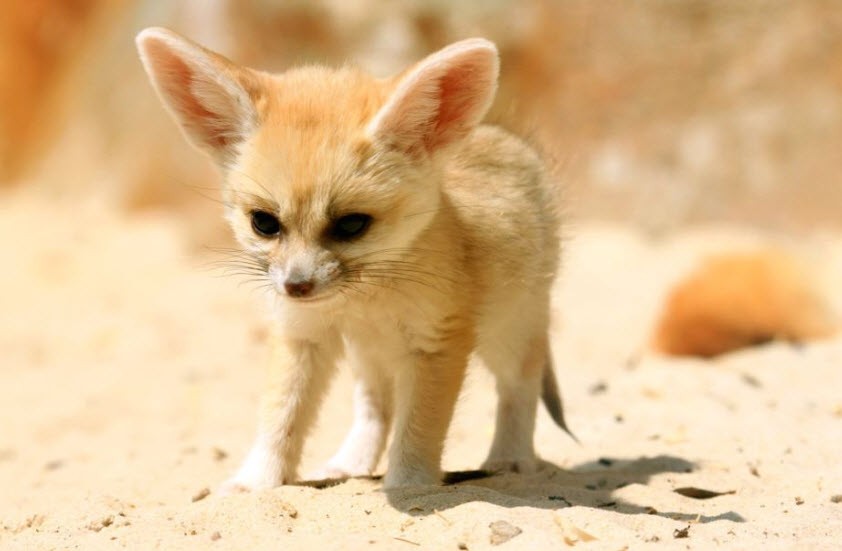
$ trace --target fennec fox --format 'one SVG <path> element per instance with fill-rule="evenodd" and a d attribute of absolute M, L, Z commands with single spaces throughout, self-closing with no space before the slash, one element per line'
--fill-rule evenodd
<path fill-rule="evenodd" d="M 257 439 L 239 471 L 222 488 L 228 491 L 268 488 L 294 481 L 304 441 L 340 357 L 352 364 L 356 379 L 354 421 L 347 438 L 321 474 L 327 476 L 371 475 L 383 453 L 390 425 L 394 433 L 384 485 L 389 488 L 438 482 L 444 440 L 471 353 L 476 353 L 495 376 L 499 395 L 495 436 L 485 467 L 526 471 L 536 468 L 533 435 L 539 393 L 559 426 L 565 427 L 548 348 L 550 286 L 556 269 L 558 244 L 554 197 L 540 159 L 524 142 L 494 127 L 479 125 L 495 95 L 499 61 L 495 45 L 483 39 L 463 40 L 433 54 L 395 78 L 377 79 L 355 68 L 304 67 L 273 75 L 244 68 L 167 30 L 150 27 L 136 38 L 141 58 L 155 88 L 191 143 L 210 155 L 223 169 L 225 213 L 248 260 L 272 286 L 271 298 L 279 329 L 266 389 L 262 397 Z"/>

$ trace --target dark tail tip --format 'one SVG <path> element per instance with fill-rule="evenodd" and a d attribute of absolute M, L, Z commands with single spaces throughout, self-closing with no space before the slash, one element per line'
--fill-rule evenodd
<path fill-rule="evenodd" d="M 568 427 L 564 417 L 562 401 L 561 400 L 556 379 L 551 361 L 548 360 L 543 372 L 542 381 L 542 389 L 541 398 L 547 410 L 554 422 L 572 438 L 577 444 L 581 444 L 577 438 Z"/>

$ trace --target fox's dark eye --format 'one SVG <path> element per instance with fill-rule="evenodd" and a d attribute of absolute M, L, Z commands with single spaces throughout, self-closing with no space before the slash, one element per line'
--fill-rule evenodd
<path fill-rule="evenodd" d="M 281 224 L 278 218 L 274 215 L 268 212 L 259 210 L 251 211 L 251 224 L 254 231 L 258 234 L 265 237 L 272 237 L 280 233 L 281 229 Z"/>
<path fill-rule="evenodd" d="M 370 225 L 372 220 L 371 216 L 359 213 L 356 213 L 343 216 L 335 220 L 329 230 L 330 236 L 334 239 L 340 241 L 345 241 L 352 240 L 361 236 L 366 232 Z"/>

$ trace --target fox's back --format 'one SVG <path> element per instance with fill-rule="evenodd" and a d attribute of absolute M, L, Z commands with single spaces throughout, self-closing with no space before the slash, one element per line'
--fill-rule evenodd
<path fill-rule="evenodd" d="M 464 236 L 474 254 L 477 271 L 484 275 L 491 290 L 502 287 L 512 291 L 513 287 L 530 286 L 546 287 L 553 278 L 558 260 L 558 231 L 557 198 L 541 157 L 521 139 L 497 127 L 484 125 L 477 128 L 447 162 L 443 190 L 452 200 L 456 214 L 464 229 Z"/>

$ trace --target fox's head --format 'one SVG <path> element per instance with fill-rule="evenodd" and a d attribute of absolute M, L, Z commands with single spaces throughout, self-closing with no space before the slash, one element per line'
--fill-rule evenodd
<path fill-rule="evenodd" d="M 251 268 L 267 276 L 276 292 L 287 300 L 303 304 L 328 302 L 338 297 L 370 292 L 370 285 L 417 275 L 400 260 L 417 244 L 419 234 L 431 223 L 441 203 L 440 159 L 480 122 L 493 100 L 498 74 L 498 56 L 493 44 L 483 39 L 463 40 L 432 54 L 399 76 L 379 80 L 359 70 L 307 67 L 273 75 L 242 67 L 166 29 L 150 28 L 138 34 L 137 42 L 143 64 L 159 96 L 193 145 L 210 155 L 223 170 L 226 213 Z"/>

